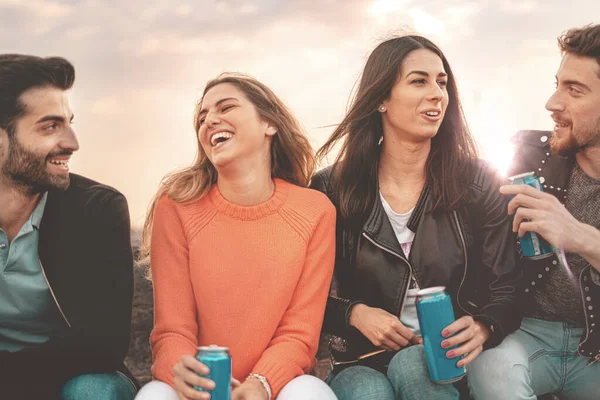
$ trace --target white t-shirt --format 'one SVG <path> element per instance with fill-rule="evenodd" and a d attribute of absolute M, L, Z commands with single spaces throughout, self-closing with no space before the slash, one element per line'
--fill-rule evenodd
<path fill-rule="evenodd" d="M 407 226 L 409 220 L 414 210 L 414 208 L 403 214 L 396 213 L 387 202 L 380 191 L 380 196 L 383 206 L 400 245 L 406 257 L 408 258 L 414 238 L 414 233 Z M 417 315 L 416 306 L 416 295 L 419 289 L 415 282 L 414 288 L 409 289 L 405 301 L 403 310 L 401 310 L 400 321 L 416 335 L 420 335 L 420 328 Z"/>

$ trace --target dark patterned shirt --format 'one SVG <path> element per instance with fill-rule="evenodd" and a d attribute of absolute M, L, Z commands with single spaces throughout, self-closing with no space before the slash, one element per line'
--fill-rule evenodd
<path fill-rule="evenodd" d="M 544 277 L 544 283 L 537 287 L 534 293 L 534 300 L 525 312 L 525 316 L 540 319 L 554 321 L 572 321 L 580 327 L 585 326 L 585 317 L 583 311 L 582 300 L 579 285 L 579 277 L 588 262 L 576 253 L 567 253 L 566 258 L 575 280 L 571 279 L 563 266 L 559 264 Z M 576 162 L 570 176 L 565 206 L 568 211 L 578 220 L 600 229 L 600 181 L 589 177 Z"/>

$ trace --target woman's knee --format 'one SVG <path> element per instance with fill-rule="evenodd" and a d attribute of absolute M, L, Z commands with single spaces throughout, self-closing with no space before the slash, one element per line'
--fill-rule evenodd
<path fill-rule="evenodd" d="M 162 381 L 154 380 L 143 386 L 134 400 L 178 400 L 178 396 L 172 387 Z"/>
<path fill-rule="evenodd" d="M 420 399 L 435 399 L 439 398 L 448 399 L 459 399 L 459 391 L 451 384 L 439 384 L 432 382 L 430 377 L 423 345 L 415 345 L 404 349 L 397 353 L 392 359 L 388 368 L 388 377 L 393 387 L 398 398 L 407 400 Z"/>
<path fill-rule="evenodd" d="M 387 374 L 394 387 L 403 386 L 409 384 L 412 382 L 419 382 L 430 379 L 423 345 L 415 345 L 406 348 L 397 353 L 392 359 L 389 365 Z"/>
<path fill-rule="evenodd" d="M 396 398 L 394 391 L 390 382 L 385 375 L 371 368 L 362 366 L 357 366 L 344 369 L 329 380 L 329 385 L 339 400 L 395 400 Z"/>
<path fill-rule="evenodd" d="M 303 375 L 295 378 L 283 387 L 276 400 L 336 400 L 336 397 L 331 388 L 323 381 L 311 375 Z"/>

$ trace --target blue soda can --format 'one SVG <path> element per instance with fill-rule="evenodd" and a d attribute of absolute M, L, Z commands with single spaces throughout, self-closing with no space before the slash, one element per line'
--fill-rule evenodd
<path fill-rule="evenodd" d="M 554 247 L 549 243 L 540 235 L 535 232 L 528 232 L 522 237 L 518 237 L 520 244 L 523 256 L 530 258 L 544 258 L 555 251 Z M 525 184 L 533 187 L 543 192 L 542 184 L 539 178 L 535 176 L 535 172 L 529 172 L 510 177 L 509 178 L 512 184 Z"/>
<path fill-rule="evenodd" d="M 196 390 L 209 392 L 211 396 L 211 400 L 230 400 L 231 394 L 231 384 L 232 362 L 227 348 L 214 345 L 198 347 L 196 358 L 210 369 L 209 375 L 198 374 L 214 381 L 216 385 L 215 389 L 211 390 L 206 390 L 199 387 L 195 387 Z"/>
<path fill-rule="evenodd" d="M 423 343 L 429 372 L 431 380 L 439 384 L 445 384 L 454 382 L 460 380 L 466 373 L 466 367 L 457 367 L 457 362 L 465 356 L 461 356 L 450 359 L 446 357 L 446 353 L 457 346 L 445 349 L 441 347 L 441 342 L 446 339 L 442 335 L 442 330 L 455 321 L 455 317 L 450 297 L 443 286 L 422 289 L 417 292 L 416 303 L 418 318 L 423 339 Z"/>

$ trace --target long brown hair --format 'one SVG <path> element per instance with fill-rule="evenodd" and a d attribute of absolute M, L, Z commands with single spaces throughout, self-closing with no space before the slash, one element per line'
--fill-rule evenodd
<path fill-rule="evenodd" d="M 268 87 L 249 75 L 234 73 L 224 73 L 207 83 L 202 95 L 196 105 L 194 115 L 194 129 L 197 135 L 200 127 L 198 115 L 200 111 L 204 97 L 210 89 L 220 84 L 228 83 L 233 85 L 242 92 L 255 107 L 260 117 L 277 128 L 277 134 L 272 137 L 270 162 L 271 176 L 303 187 L 307 187 L 315 170 L 316 163 L 313 150 L 301 126 L 289 109 Z M 138 261 L 139 265 L 148 266 L 150 259 L 151 238 L 154 213 L 158 200 L 165 194 L 175 201 L 183 203 L 195 201 L 206 195 L 212 186 L 217 180 L 217 171 L 208 158 L 198 139 L 197 155 L 195 161 L 191 166 L 169 174 L 163 179 L 158 190 L 151 203 L 145 222 L 142 235 L 142 244 Z"/>
<path fill-rule="evenodd" d="M 454 76 L 447 60 L 439 48 L 426 38 L 416 35 L 393 37 L 379 44 L 370 55 L 361 76 L 358 88 L 345 117 L 317 153 L 317 158 L 322 159 L 340 140 L 344 139 L 332 170 L 332 178 L 333 194 L 342 215 L 351 223 L 361 223 L 367 218 L 376 198 L 378 161 L 380 154 L 379 140 L 383 132 L 382 120 L 378 108 L 382 102 L 390 96 L 392 88 L 400 75 L 402 62 L 408 54 L 417 49 L 428 49 L 440 57 L 448 77 L 447 87 L 449 99 L 449 104 L 443 121 L 436 136 L 432 139 L 431 150 L 426 163 L 426 178 L 434 200 L 434 210 L 443 209 L 447 210 L 454 209 L 465 200 L 467 193 L 467 183 L 471 176 L 472 160 L 477 157 L 476 148 L 465 121 L 459 98 Z"/>

